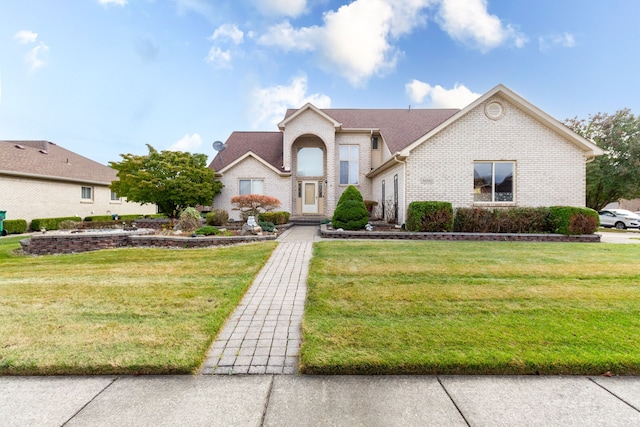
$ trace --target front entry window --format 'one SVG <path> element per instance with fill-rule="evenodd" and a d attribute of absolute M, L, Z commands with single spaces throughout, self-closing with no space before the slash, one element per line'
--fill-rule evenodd
<path fill-rule="evenodd" d="M 314 147 L 303 147 L 298 150 L 297 159 L 297 176 L 302 177 L 311 177 L 324 176 L 324 169 L 323 152 L 322 148 Z"/>

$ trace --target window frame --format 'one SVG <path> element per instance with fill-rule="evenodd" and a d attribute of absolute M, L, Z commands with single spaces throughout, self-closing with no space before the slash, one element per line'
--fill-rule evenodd
<path fill-rule="evenodd" d="M 359 164 L 360 162 L 360 145 L 351 144 L 347 145 L 339 145 L 339 184 L 344 186 L 353 185 L 357 186 L 360 182 Z M 343 182 L 342 166 L 344 161 L 347 163 L 347 171 L 346 182 Z M 343 148 L 346 148 L 347 152 L 346 160 L 343 157 Z M 355 182 L 351 180 L 355 171 Z M 353 151 L 355 151 L 355 158 L 353 155 Z"/>
<path fill-rule="evenodd" d="M 258 194 L 263 195 L 265 194 L 265 179 L 263 178 L 242 178 L 238 180 L 238 195 Z M 242 184 L 243 180 L 245 182 L 249 181 L 250 192 L 248 193 L 243 193 L 242 190 Z M 262 191 L 260 192 L 254 192 L 254 182 L 260 182 L 262 186 Z"/>
<path fill-rule="evenodd" d="M 493 206 L 502 205 L 516 205 L 516 181 L 515 177 L 516 173 L 516 161 L 510 160 L 481 160 L 473 162 L 473 205 L 489 205 Z M 506 164 L 511 165 L 511 200 L 497 200 L 496 195 L 496 164 Z M 491 167 L 491 181 L 490 185 L 491 193 L 490 192 L 491 200 L 477 200 L 476 197 L 480 194 L 489 194 L 487 193 L 481 193 L 481 191 L 477 185 L 475 176 L 476 168 L 478 164 L 489 164 Z"/>
<path fill-rule="evenodd" d="M 90 186 L 81 186 L 81 201 L 84 202 L 93 202 L 94 200 L 94 187 Z M 87 195 L 85 191 L 88 191 L 88 197 L 84 197 Z"/>

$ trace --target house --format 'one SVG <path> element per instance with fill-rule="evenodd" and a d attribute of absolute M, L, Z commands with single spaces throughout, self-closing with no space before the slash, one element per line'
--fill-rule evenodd
<path fill-rule="evenodd" d="M 210 165 L 224 185 L 223 192 L 214 199 L 214 207 L 228 210 L 236 218 L 230 198 L 239 194 L 259 193 L 276 197 L 282 201 L 282 209 L 291 212 L 292 216 L 331 216 L 342 192 L 349 185 L 355 185 L 366 200 L 377 201 L 377 215 L 400 224 L 405 222 L 408 205 L 413 201 L 449 201 L 456 207 L 528 207 L 562 205 L 582 207 L 585 203 L 585 164 L 603 153 L 601 149 L 504 86 L 498 85 L 463 109 L 319 109 L 310 104 L 286 112 L 277 132 L 233 132 Z"/>
<path fill-rule="evenodd" d="M 45 218 L 75 216 L 84 217 L 93 215 L 126 214 L 152 214 L 157 212 L 156 205 L 143 205 L 128 202 L 111 191 L 108 187 L 116 177 L 116 171 L 106 166 L 63 148 L 49 141 L 0 141 L 0 210 L 5 210 L 7 219 L 24 219 L 28 222 L 35 218 Z"/>

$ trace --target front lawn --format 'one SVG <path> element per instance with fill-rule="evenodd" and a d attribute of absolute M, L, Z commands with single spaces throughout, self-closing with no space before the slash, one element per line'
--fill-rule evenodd
<path fill-rule="evenodd" d="M 20 237 L 0 239 L 0 374 L 36 375 L 45 374 L 149 374 L 192 373 L 199 367 L 212 340 L 274 249 L 274 242 L 210 249 L 171 250 L 165 249 L 114 249 L 80 254 L 33 257 L 15 255 Z"/>
<path fill-rule="evenodd" d="M 340 242 L 316 243 L 310 274 L 301 355 L 301 372 L 312 374 L 574 374 L 596 375 L 606 373 L 640 375 L 640 246 L 630 245 L 560 243 L 456 242 Z"/>

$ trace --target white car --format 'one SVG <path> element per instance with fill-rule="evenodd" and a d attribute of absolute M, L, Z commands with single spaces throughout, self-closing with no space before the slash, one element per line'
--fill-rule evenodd
<path fill-rule="evenodd" d="M 625 209 L 604 209 L 599 212 L 600 223 L 602 227 L 614 227 L 618 229 L 635 228 L 640 228 L 640 215 Z"/>

